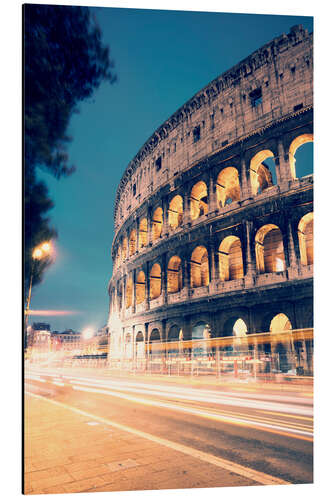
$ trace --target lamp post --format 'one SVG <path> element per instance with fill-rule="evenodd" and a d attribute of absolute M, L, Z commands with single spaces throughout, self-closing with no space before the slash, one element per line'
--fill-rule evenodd
<path fill-rule="evenodd" d="M 29 316 L 31 297 L 33 278 L 35 269 L 35 265 L 36 261 L 44 258 L 51 254 L 52 250 L 51 242 L 44 242 L 39 245 L 35 247 L 32 253 L 32 259 L 33 259 L 31 271 L 30 282 L 27 300 L 25 310 L 25 325 L 24 332 L 26 336 Z"/>

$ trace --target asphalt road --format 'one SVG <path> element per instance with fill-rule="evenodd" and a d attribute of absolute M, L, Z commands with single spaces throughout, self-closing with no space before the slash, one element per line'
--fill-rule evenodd
<path fill-rule="evenodd" d="M 312 397 L 275 391 L 269 392 L 260 390 L 249 392 L 245 389 L 238 391 L 224 391 L 218 388 L 200 388 L 187 384 L 169 384 L 149 379 L 138 382 L 133 379 L 123 379 L 52 369 L 26 369 L 25 380 L 27 390 L 66 404 L 89 413 L 155 436 L 202 451 L 209 454 L 276 477 L 292 483 L 311 483 L 313 479 L 313 416 Z"/>

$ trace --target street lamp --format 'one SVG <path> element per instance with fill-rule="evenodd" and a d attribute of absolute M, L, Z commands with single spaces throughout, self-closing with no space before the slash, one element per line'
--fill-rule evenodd
<path fill-rule="evenodd" d="M 27 329 L 29 314 L 31 298 L 32 286 L 33 279 L 35 267 L 35 262 L 44 258 L 51 254 L 52 250 L 52 246 L 50 242 L 44 242 L 39 245 L 33 249 L 32 256 L 33 261 L 31 271 L 30 282 L 28 296 L 25 311 L 25 333 Z"/>

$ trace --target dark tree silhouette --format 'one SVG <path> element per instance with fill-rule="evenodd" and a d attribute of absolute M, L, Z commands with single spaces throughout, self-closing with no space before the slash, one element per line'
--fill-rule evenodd
<path fill-rule="evenodd" d="M 32 265 L 32 249 L 41 242 L 57 235 L 56 230 L 50 226 L 50 221 L 47 214 L 53 206 L 46 184 L 39 180 L 36 172 L 37 168 L 46 170 L 58 179 L 72 174 L 76 169 L 70 164 L 66 148 L 71 139 L 67 134 L 67 129 L 73 113 L 78 112 L 78 106 L 80 102 L 90 97 L 103 81 L 114 83 L 113 62 L 110 58 L 109 48 L 101 43 L 102 33 L 89 8 L 72 6 L 38 5 L 28 4 L 23 6 L 24 32 L 24 195 L 24 286 L 27 293 Z M 33 284 L 40 283 L 44 270 L 51 261 L 42 261 L 35 266 Z"/>

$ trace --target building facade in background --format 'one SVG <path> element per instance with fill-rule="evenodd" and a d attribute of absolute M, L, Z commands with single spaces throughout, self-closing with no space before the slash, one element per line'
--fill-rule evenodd
<path fill-rule="evenodd" d="M 288 337 L 287 345 L 279 340 L 277 334 L 311 329 L 313 325 L 313 175 L 297 162 L 297 153 L 313 140 L 313 36 L 300 26 L 294 26 L 289 32 L 271 41 L 207 85 L 180 108 L 153 133 L 126 169 L 117 190 L 115 209 L 115 235 L 112 246 L 113 273 L 108 286 L 110 309 L 108 324 L 110 335 L 109 362 L 128 359 L 140 367 L 150 354 L 149 346 L 156 342 L 178 342 L 225 337 L 246 338 L 249 351 L 279 354 L 280 369 L 287 372 L 291 367 L 284 354 L 288 349 L 306 374 L 312 372 L 312 339 L 307 336 Z M 264 341 L 258 341 L 260 333 L 267 333 Z"/>

